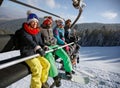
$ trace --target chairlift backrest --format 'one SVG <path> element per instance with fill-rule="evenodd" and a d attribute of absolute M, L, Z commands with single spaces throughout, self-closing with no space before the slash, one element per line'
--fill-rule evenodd
<path fill-rule="evenodd" d="M 14 35 L 12 34 L 5 34 L 7 35 L 3 34 L 5 35 L 0 35 L 0 53 L 3 52 L 5 52 L 13 50 L 14 46 L 15 48 L 14 43 Z"/>
<path fill-rule="evenodd" d="M 0 7 L 2 4 L 3 0 L 0 0 Z"/>
<path fill-rule="evenodd" d="M 5 88 L 11 84 L 21 79 L 26 76 L 30 73 L 29 67 L 23 62 L 22 63 L 16 64 L 12 66 L 2 69 L 0 69 L 0 88 Z M 10 34 L 6 35 L 0 35 L 0 51 L 1 55 L 3 52 L 7 52 L 13 50 L 15 48 L 14 41 L 14 34 Z M 20 56 L 15 56 L 17 57 L 9 58 L 6 60 L 0 61 L 0 63 L 1 65 L 6 62 L 11 61 L 18 59 L 20 59 Z"/>

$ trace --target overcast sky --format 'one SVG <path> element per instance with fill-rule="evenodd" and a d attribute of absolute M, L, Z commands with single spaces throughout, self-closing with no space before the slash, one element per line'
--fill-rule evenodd
<path fill-rule="evenodd" d="M 78 22 L 79 23 L 89 23 L 93 22 L 106 23 L 120 23 L 120 8 L 119 3 L 120 5 L 120 0 L 84 0 L 87 6 L 83 9 L 83 12 Z M 75 19 L 78 14 L 78 10 L 73 7 L 72 4 L 72 0 L 18 0 L 23 2 L 34 6 L 42 9 L 53 13 L 59 15 L 64 18 L 67 19 L 69 18 L 73 20 L 72 21 Z M 24 6 L 19 5 L 8 0 L 4 0 L 0 8 L 3 9 L 7 9 L 5 10 L 0 10 L 0 16 L 1 18 L 1 14 L 6 16 L 7 15 L 9 14 L 10 17 L 13 16 L 12 18 L 26 18 L 27 15 L 26 14 L 27 10 L 32 10 L 32 12 L 36 13 L 39 17 L 43 17 L 47 15 L 49 15 L 44 13 Z M 59 18 L 55 18 L 53 19 L 57 19 Z"/>

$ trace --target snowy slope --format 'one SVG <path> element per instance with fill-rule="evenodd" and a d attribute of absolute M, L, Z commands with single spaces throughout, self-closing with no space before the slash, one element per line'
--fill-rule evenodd
<path fill-rule="evenodd" d="M 76 70 L 81 71 L 79 70 L 84 70 L 96 76 L 96 78 L 94 78 L 88 77 L 90 78 L 90 82 L 89 83 L 85 85 L 72 82 L 68 81 L 62 80 L 62 86 L 59 88 L 120 88 L 120 68 L 119 70 L 120 64 L 120 47 L 81 47 L 80 52 L 80 62 L 81 63 L 77 64 Z M 6 88 L 29 88 L 30 83 L 30 79 L 31 77 L 29 74 L 28 76 L 20 80 L 15 83 L 14 83 L 8 87 Z M 53 81 L 52 78 L 49 78 L 48 81 L 49 84 L 52 84 Z M 15 55 L 15 51 L 14 50 L 14 55 L 11 51 L 12 54 L 10 54 L 10 52 L 9 51 L 9 55 L 13 55 L 11 56 Z M 3 54 L 0 54 L 0 58 L 2 59 L 3 58 Z M 84 76 L 86 76 L 87 75 L 80 73 Z M 17 50 L 16 54 L 19 54 Z M 5 55 L 4 53 L 4 57 L 5 59 Z M 7 54 L 8 56 L 8 53 Z"/>
<path fill-rule="evenodd" d="M 101 69 L 101 70 L 113 72 L 118 73 L 120 74 L 120 68 L 119 70 L 120 64 L 120 47 L 83 47 L 80 49 L 81 65 L 81 66 L 93 68 Z"/>

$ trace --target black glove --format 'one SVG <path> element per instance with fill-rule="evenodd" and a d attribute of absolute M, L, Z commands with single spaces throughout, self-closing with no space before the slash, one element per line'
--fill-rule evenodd
<path fill-rule="evenodd" d="M 40 54 L 41 56 L 45 56 L 45 51 L 41 48 L 37 50 L 36 53 Z"/>
<path fill-rule="evenodd" d="M 48 46 L 45 46 L 43 49 L 46 51 L 50 50 L 49 49 Z"/>
<path fill-rule="evenodd" d="M 77 58 L 77 63 L 79 63 L 79 55 Z"/>
<path fill-rule="evenodd" d="M 81 39 L 80 37 L 76 37 L 74 40 L 75 44 L 78 44 Z"/>

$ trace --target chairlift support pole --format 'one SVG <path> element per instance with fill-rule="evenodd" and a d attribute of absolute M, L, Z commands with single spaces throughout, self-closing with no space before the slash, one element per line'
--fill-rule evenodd
<path fill-rule="evenodd" d="M 81 10 L 79 8 L 79 13 L 77 17 L 73 23 L 72 24 L 70 28 L 73 28 L 76 22 L 77 22 L 81 15 Z"/>
<path fill-rule="evenodd" d="M 87 6 L 86 5 L 83 1 L 84 0 L 72 0 L 73 2 L 73 6 L 77 9 L 79 9 L 79 14 L 78 15 L 72 24 L 70 28 L 73 28 L 76 22 L 77 22 L 81 15 L 83 7 Z M 81 5 L 80 6 L 80 4 L 81 4 Z"/>
<path fill-rule="evenodd" d="M 41 56 L 38 54 L 34 54 L 36 55 L 33 55 L 23 58 L 12 61 L 6 62 L 0 65 L 0 69 L 1 69 L 14 65 L 19 63 L 33 58 L 36 57 Z M 74 42 L 67 44 L 54 49 L 49 50 L 44 53 L 47 53 L 52 52 L 58 49 L 60 49 L 67 46 L 74 44 Z"/>

